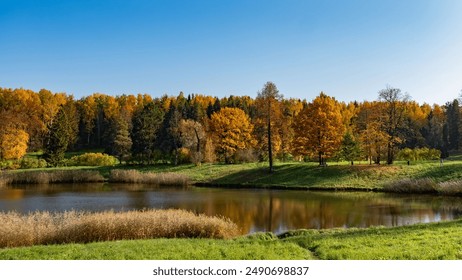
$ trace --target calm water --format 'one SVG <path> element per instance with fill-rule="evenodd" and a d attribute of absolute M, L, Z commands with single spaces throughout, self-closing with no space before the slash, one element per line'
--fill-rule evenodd
<path fill-rule="evenodd" d="M 159 209 L 176 208 L 185 209 L 204 214 L 225 216 L 237 223 L 245 232 L 268 231 L 279 233 L 292 229 L 305 228 L 361 227 L 378 226 L 396 226 L 417 223 L 456 219 L 462 216 L 462 198 L 381 194 L 380 193 L 345 192 L 278 191 L 274 190 L 237 190 L 206 188 L 155 188 L 139 185 L 92 184 L 93 185 L 70 185 L 24 186 L 0 190 L 0 211 L 15 211 L 25 213 L 38 210 L 58 211 L 71 210 L 81 210 L 98 211 L 112 209 L 118 211 L 136 209 L 155 208 Z"/>

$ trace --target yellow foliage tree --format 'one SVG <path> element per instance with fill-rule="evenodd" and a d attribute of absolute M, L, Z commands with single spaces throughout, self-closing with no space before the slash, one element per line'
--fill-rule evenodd
<path fill-rule="evenodd" d="M 382 158 L 385 154 L 387 147 L 387 137 L 386 133 L 382 129 L 384 117 L 383 111 L 384 103 L 375 101 L 373 102 L 364 102 L 360 105 L 358 114 L 356 120 L 355 133 L 359 136 L 360 144 L 363 153 L 368 159 L 371 165 L 373 160 L 376 164 L 380 164 Z"/>
<path fill-rule="evenodd" d="M 0 135 L 0 159 L 11 160 L 11 159 L 16 160 L 22 158 L 26 153 L 28 145 L 29 137 L 28 133 L 22 129 L 15 128 L 11 127 L 6 128 L 1 130 Z"/>
<path fill-rule="evenodd" d="M 305 108 L 297 115 L 294 121 L 294 153 L 300 155 L 318 156 L 319 164 L 323 166 L 327 158 L 331 157 L 340 147 L 343 137 L 345 131 L 345 127 L 342 121 L 341 106 L 335 99 L 328 96 L 322 93 L 317 97 Z"/>
<path fill-rule="evenodd" d="M 219 155 L 223 156 L 226 163 L 232 162 L 236 151 L 251 148 L 256 144 L 252 134 L 253 128 L 249 118 L 244 111 L 238 108 L 224 108 L 217 112 L 213 113 L 210 120 L 210 131 L 216 150 Z"/>

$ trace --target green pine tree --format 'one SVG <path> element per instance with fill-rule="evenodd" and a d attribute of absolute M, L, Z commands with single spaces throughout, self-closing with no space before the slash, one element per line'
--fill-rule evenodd
<path fill-rule="evenodd" d="M 111 154 L 118 158 L 119 162 L 122 163 L 122 161 L 129 159 L 131 155 L 132 140 L 130 139 L 128 124 L 124 119 L 120 118 L 116 121 L 116 133 L 113 142 L 111 146 Z"/>
<path fill-rule="evenodd" d="M 163 112 L 159 106 L 153 102 L 147 104 L 140 110 L 135 113 L 132 120 L 133 127 L 132 128 L 132 149 L 133 156 L 142 162 L 151 163 L 154 158 L 155 144 L 159 128 L 161 127 L 164 115 Z"/>
<path fill-rule="evenodd" d="M 71 128 L 71 123 L 70 118 L 63 105 L 61 107 L 53 120 L 49 126 L 49 130 L 48 134 L 46 138 L 44 155 L 43 156 L 47 163 L 53 166 L 58 166 L 64 159 L 65 153 L 72 139 Z"/>
<path fill-rule="evenodd" d="M 355 141 L 353 137 L 350 132 L 347 132 L 344 136 L 341 147 L 340 154 L 342 158 L 348 161 L 350 161 L 351 165 L 353 165 L 355 160 L 360 156 L 360 150 L 359 143 Z"/>

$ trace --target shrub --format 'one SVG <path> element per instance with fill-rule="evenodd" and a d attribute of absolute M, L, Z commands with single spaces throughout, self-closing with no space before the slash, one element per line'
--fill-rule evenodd
<path fill-rule="evenodd" d="M 113 156 L 101 153 L 87 153 L 73 157 L 68 161 L 68 165 L 73 166 L 111 166 L 117 164 L 118 160 Z"/>
<path fill-rule="evenodd" d="M 18 163 L 14 161 L 9 161 L 9 160 L 7 161 L 0 161 L 0 170 L 14 170 L 19 168 L 20 167 Z"/>
<path fill-rule="evenodd" d="M 25 158 L 23 158 L 20 162 L 20 168 L 23 169 L 42 168 L 47 167 L 47 162 L 43 159 Z"/>
<path fill-rule="evenodd" d="M 437 149 L 422 148 L 418 148 L 414 149 L 404 148 L 398 152 L 397 159 L 409 161 L 430 160 L 434 160 L 439 159 L 441 155 L 441 151 Z"/>
<path fill-rule="evenodd" d="M 256 152 L 252 149 L 240 149 L 236 152 L 235 157 L 235 161 L 238 163 L 247 163 L 254 162 L 258 161 L 258 156 Z"/>

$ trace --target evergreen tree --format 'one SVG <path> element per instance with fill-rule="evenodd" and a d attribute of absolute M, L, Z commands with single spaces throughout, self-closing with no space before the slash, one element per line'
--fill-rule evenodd
<path fill-rule="evenodd" d="M 116 133 L 111 146 L 110 150 L 110 154 L 118 158 L 119 162 L 122 163 L 122 161 L 129 159 L 131 155 L 132 140 L 131 139 L 129 133 L 128 123 L 122 118 L 118 118 L 116 122 Z"/>
<path fill-rule="evenodd" d="M 344 137 L 342 141 L 340 152 L 340 156 L 344 159 L 348 161 L 350 161 L 351 165 L 353 165 L 355 160 L 360 156 L 360 150 L 359 143 L 355 141 L 355 140 L 349 131 L 344 136 Z"/>
<path fill-rule="evenodd" d="M 164 115 L 163 112 L 159 106 L 153 102 L 149 102 L 140 110 L 135 113 L 132 120 L 133 127 L 132 128 L 132 151 L 133 155 L 143 162 L 153 163 L 152 162 L 154 158 L 155 145 L 159 128 L 161 127 Z"/>
<path fill-rule="evenodd" d="M 448 133 L 449 149 L 452 150 L 457 150 L 459 149 L 460 141 L 460 134 L 459 130 L 460 124 L 460 118 L 459 103 L 457 99 L 455 99 L 452 103 L 448 103 L 447 106 L 447 117 Z"/>
<path fill-rule="evenodd" d="M 43 156 L 46 161 L 52 166 L 56 166 L 61 163 L 64 159 L 65 153 L 72 140 L 73 140 L 71 124 L 71 117 L 66 111 L 64 106 L 61 107 L 51 123 L 48 128 L 49 132 L 46 138 L 44 155 Z"/>
<path fill-rule="evenodd" d="M 168 158 L 173 154 L 173 162 L 176 166 L 178 163 L 178 149 L 181 148 L 181 141 L 180 137 L 179 124 L 182 117 L 180 112 L 177 107 L 173 104 L 171 104 L 170 107 L 163 120 L 162 126 L 161 126 L 157 140 L 156 147 L 159 148 L 162 153 L 162 155 Z"/>

